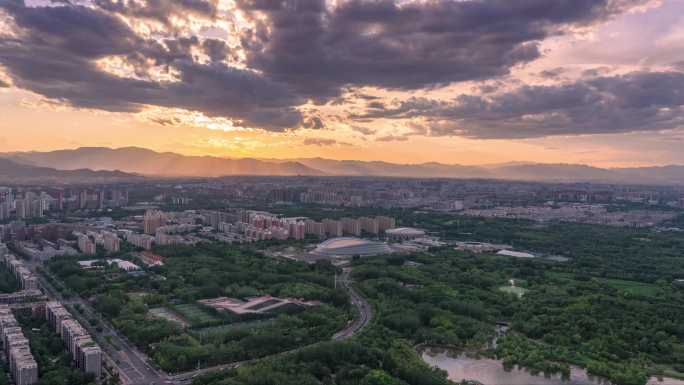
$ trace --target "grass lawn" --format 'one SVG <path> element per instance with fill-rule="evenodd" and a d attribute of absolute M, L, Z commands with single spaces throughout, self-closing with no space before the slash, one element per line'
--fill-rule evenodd
<path fill-rule="evenodd" d="M 655 296 L 659 294 L 660 288 L 656 285 L 639 282 L 622 280 L 616 279 L 604 279 L 601 281 L 616 289 L 623 291 L 633 295 L 646 296 Z"/>
<path fill-rule="evenodd" d="M 174 305 L 173 309 L 177 312 L 186 320 L 192 324 L 192 326 L 205 324 L 213 322 L 218 322 L 222 320 L 216 317 L 208 312 L 199 305 L 195 304 Z"/>
<path fill-rule="evenodd" d="M 523 287 L 511 286 L 503 286 L 498 289 L 501 291 L 518 296 L 519 298 L 523 296 L 528 292 L 528 289 L 522 288 Z"/>

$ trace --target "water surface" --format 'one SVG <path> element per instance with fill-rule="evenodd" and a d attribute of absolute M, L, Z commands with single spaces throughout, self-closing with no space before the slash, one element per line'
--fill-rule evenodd
<path fill-rule="evenodd" d="M 548 377 L 542 375 L 534 376 L 527 371 L 519 369 L 514 369 L 510 371 L 506 371 L 500 361 L 489 359 L 476 359 L 462 355 L 451 357 L 447 352 L 427 349 L 422 355 L 423 360 L 430 365 L 447 371 L 450 379 L 457 382 L 464 380 L 474 380 L 486 385 L 607 385 L 605 381 L 589 376 L 583 369 L 576 367 L 571 367 L 571 375 L 569 380 L 563 381 L 559 375 Z"/>

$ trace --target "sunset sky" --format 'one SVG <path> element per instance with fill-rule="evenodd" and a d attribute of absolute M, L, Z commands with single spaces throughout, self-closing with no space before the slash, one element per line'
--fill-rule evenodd
<path fill-rule="evenodd" d="M 383 160 L 404 163 L 429 162 L 483 164 L 516 161 L 582 163 L 604 166 L 684 164 L 684 0 L 313 0 L 293 1 L 257 0 L 78 0 L 42 1 L 0 0 L 0 151 L 40 151 L 84 146 L 139 147 L 196 155 L 271 158 L 322 157 L 336 159 Z"/>

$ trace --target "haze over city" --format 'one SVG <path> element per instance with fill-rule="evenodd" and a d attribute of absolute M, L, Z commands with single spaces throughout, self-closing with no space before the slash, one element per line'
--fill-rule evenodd
<path fill-rule="evenodd" d="M 253 1 L 123 2 L 111 0 L 39 1 L 2 0 L 0 8 L 0 147 L 5 151 L 41 151 L 82 147 L 141 147 L 190 155 L 286 159 L 316 157 L 409 163 L 484 164 L 518 161 L 549 163 L 579 163 L 605 167 L 683 164 L 682 138 L 684 3 L 676 0 L 489 1 L 309 1 L 265 2 Z"/>

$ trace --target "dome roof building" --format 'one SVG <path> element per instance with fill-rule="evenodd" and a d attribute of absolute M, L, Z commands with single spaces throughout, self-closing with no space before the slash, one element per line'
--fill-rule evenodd
<path fill-rule="evenodd" d="M 357 255 L 364 256 L 369 256 L 393 253 L 393 251 L 386 243 L 373 241 L 352 237 L 339 237 L 335 238 L 329 239 L 319 244 L 313 252 L 313 254 L 324 256 L 353 256 Z"/>

